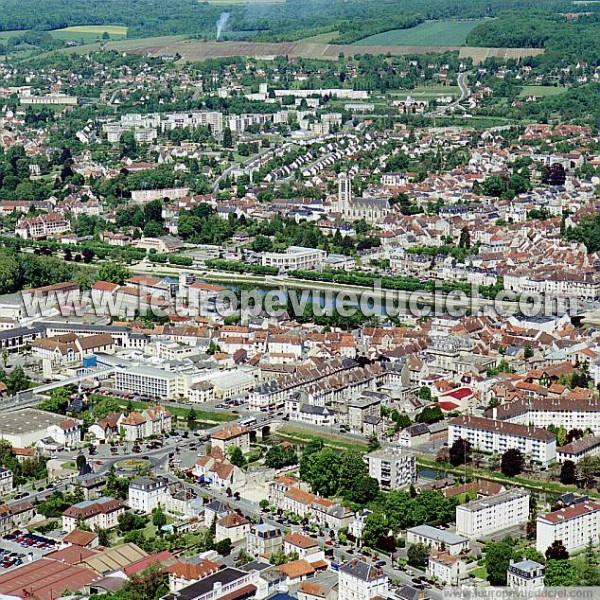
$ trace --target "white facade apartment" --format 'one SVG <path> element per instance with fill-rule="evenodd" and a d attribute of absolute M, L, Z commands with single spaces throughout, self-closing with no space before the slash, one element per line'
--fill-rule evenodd
<path fill-rule="evenodd" d="M 509 588 L 526 591 L 531 591 L 543 589 L 544 585 L 544 577 L 545 567 L 536 561 L 526 559 L 517 563 L 511 562 L 507 570 L 507 585 Z"/>
<path fill-rule="evenodd" d="M 262 266 L 272 266 L 284 270 L 320 269 L 327 254 L 324 250 L 294 246 L 290 246 L 285 253 L 266 252 L 262 255 Z"/>
<path fill-rule="evenodd" d="M 131 367 L 124 369 L 118 368 L 115 372 L 115 390 L 155 398 L 172 399 L 177 397 L 179 389 L 179 383 L 177 374 L 150 367 Z"/>
<path fill-rule="evenodd" d="M 382 570 L 359 559 L 354 559 L 341 566 L 339 570 L 338 589 L 338 600 L 369 600 L 378 596 L 383 598 L 387 597 L 388 589 L 388 578 Z"/>
<path fill-rule="evenodd" d="M 128 492 L 128 505 L 131 509 L 143 511 L 145 513 L 149 513 L 160 504 L 164 508 L 170 496 L 166 479 L 158 478 L 141 477 L 130 481 Z"/>
<path fill-rule="evenodd" d="M 536 522 L 536 548 L 543 554 L 554 541 L 560 540 L 568 552 L 583 549 L 591 540 L 594 545 L 598 543 L 598 535 L 600 531 L 600 504 L 592 501 L 586 501 L 563 509 L 538 516 Z"/>
<path fill-rule="evenodd" d="M 457 534 L 474 537 L 490 534 L 526 522 L 529 516 L 529 494 L 516 490 L 511 490 L 498 495 L 480 500 L 476 500 L 456 507 L 456 530 Z"/>
<path fill-rule="evenodd" d="M 433 554 L 429 557 L 427 569 L 427 575 L 431 578 L 436 580 L 443 584 L 457 586 L 459 582 L 466 570 L 466 565 L 457 557 L 452 555 L 447 552 L 441 552 Z"/>
<path fill-rule="evenodd" d="M 485 452 L 494 452 L 502 454 L 507 450 L 512 448 L 519 449 L 524 455 L 529 456 L 536 462 L 546 467 L 556 460 L 556 437 L 545 429 L 480 417 L 460 416 L 449 421 L 448 434 L 448 444 L 450 448 L 457 439 L 465 439 L 471 443 L 472 448 Z"/>
<path fill-rule="evenodd" d="M 364 460 L 367 464 L 369 469 L 369 475 L 378 481 L 379 485 L 382 490 L 394 490 L 413 483 L 417 481 L 417 475 L 416 458 L 411 455 L 401 453 L 399 449 L 394 449 L 386 448 L 369 453 L 364 456 Z"/>

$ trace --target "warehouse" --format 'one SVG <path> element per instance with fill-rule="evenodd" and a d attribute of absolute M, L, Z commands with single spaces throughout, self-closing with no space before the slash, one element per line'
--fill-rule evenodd
<path fill-rule="evenodd" d="M 54 430 L 55 426 L 60 427 L 65 420 L 64 416 L 51 413 L 31 408 L 28 408 L 16 411 L 4 413 L 0 422 L 0 439 L 8 441 L 13 447 L 24 448 L 31 446 L 50 435 L 48 430 L 50 426 Z"/>

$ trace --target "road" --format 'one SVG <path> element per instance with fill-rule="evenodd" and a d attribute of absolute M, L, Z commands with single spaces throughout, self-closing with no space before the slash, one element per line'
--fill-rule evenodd
<path fill-rule="evenodd" d="M 459 109 L 465 111 L 466 109 L 460 104 L 463 102 L 470 96 L 471 92 L 467 85 L 467 80 L 468 72 L 460 72 L 457 77 L 457 83 L 460 90 L 460 95 L 458 99 L 447 105 L 438 107 L 433 114 L 441 115 L 450 110 Z"/>

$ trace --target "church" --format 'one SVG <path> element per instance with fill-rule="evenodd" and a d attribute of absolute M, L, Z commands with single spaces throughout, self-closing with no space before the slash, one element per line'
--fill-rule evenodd
<path fill-rule="evenodd" d="M 352 197 L 352 178 L 346 173 L 341 173 L 338 177 L 338 195 L 337 210 L 346 218 L 352 221 L 364 219 L 366 221 L 371 223 L 381 221 L 385 219 L 391 210 L 388 199 L 384 198 L 362 197 Z"/>

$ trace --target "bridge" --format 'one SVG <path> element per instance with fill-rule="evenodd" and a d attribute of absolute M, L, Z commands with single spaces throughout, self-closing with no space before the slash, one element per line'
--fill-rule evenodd
<path fill-rule="evenodd" d="M 37 405 L 39 401 L 36 396 L 43 393 L 51 391 L 54 389 L 70 385 L 78 385 L 84 381 L 93 378 L 103 378 L 115 371 L 115 367 L 111 366 L 104 368 L 85 372 L 75 376 L 41 385 L 34 388 L 18 392 L 14 396 L 0 401 L 0 411 L 13 411 Z"/>

